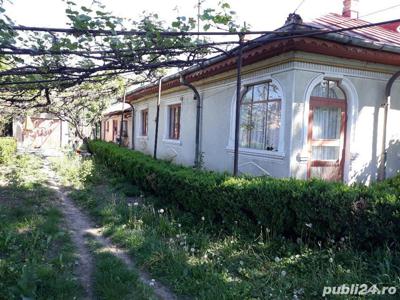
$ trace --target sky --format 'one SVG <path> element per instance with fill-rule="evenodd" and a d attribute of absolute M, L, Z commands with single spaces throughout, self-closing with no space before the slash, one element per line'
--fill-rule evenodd
<path fill-rule="evenodd" d="M 233 10 L 236 11 L 239 23 L 245 22 L 251 25 L 251 30 L 273 30 L 283 25 L 289 13 L 293 12 L 303 0 L 227 0 Z M 21 25 L 49 27 L 66 27 L 65 4 L 60 0 L 5 0 L 10 2 L 5 5 L 7 15 Z M 117 16 L 135 19 L 144 11 L 158 13 L 161 19 L 165 20 L 169 23 L 173 21 L 177 15 L 186 16 L 195 16 L 197 12 L 197 0 L 102 0 L 108 10 Z M 377 22 L 400 18 L 400 12 L 400 0 L 360 0 L 359 9 L 361 18 L 373 22 Z M 341 14 L 343 6 L 343 0 L 305 0 L 297 12 L 302 16 L 305 21 L 309 21 L 317 17 L 331 12 Z M 219 0 L 207 0 L 202 4 L 203 8 L 216 6 Z M 365 15 L 394 6 L 399 5 L 398 7 L 394 8 L 362 18 Z M 74 0 L 79 4 L 87 4 L 89 0 Z"/>

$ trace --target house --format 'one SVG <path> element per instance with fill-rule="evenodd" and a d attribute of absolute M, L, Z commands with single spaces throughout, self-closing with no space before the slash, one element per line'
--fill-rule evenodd
<path fill-rule="evenodd" d="M 122 136 L 122 140 L 121 145 L 127 147 L 132 148 L 133 142 L 132 144 L 133 139 L 128 137 L 132 137 L 132 109 L 130 105 L 121 103 L 116 103 L 104 112 L 101 119 L 100 133 L 101 139 L 110 142 L 119 143 L 120 136 Z M 122 119 L 122 111 L 124 111 L 124 115 Z M 120 126 L 122 121 L 122 127 Z M 122 135 L 120 133 L 122 129 Z"/>
<path fill-rule="evenodd" d="M 24 116 L 14 117 L 13 122 L 13 130 L 12 128 L 13 135 L 16 139 L 18 148 L 22 148 L 26 150 L 34 150 L 32 151 L 41 150 L 60 150 L 69 144 L 70 140 L 68 123 L 48 113 L 39 113 L 31 116 Z"/>
<path fill-rule="evenodd" d="M 391 77 L 400 70 L 400 33 L 378 26 L 368 27 L 368 22 L 358 19 L 355 5 L 358 1 L 345 0 L 343 15 L 331 14 L 319 18 L 309 23 L 304 23 L 299 15 L 291 14 L 284 25 L 276 31 L 295 35 L 283 38 L 279 33 L 263 35 L 243 49 L 241 76 L 241 90 L 237 164 L 239 173 L 258 176 L 289 177 L 304 179 L 315 177 L 349 183 L 359 182 L 367 184 L 380 178 L 394 176 L 400 169 L 400 85 L 396 81 L 393 85 L 389 104 L 385 90 Z M 127 95 L 127 100 L 134 106 L 134 149 L 182 164 L 190 166 L 196 163 L 207 169 L 225 172 L 233 172 L 235 163 L 237 56 L 220 55 L 211 59 L 202 65 L 193 67 L 160 80 L 160 85 L 149 85 L 135 89 Z M 300 31 L 319 33 L 322 29 L 334 32 L 321 34 L 295 34 Z M 360 28 L 341 32 L 340 29 L 356 26 Z"/>

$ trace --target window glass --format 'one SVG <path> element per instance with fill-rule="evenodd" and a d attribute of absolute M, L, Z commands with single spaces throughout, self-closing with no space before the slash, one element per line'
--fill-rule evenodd
<path fill-rule="evenodd" d="M 240 147 L 247 148 L 272 151 L 278 151 L 281 122 L 281 92 L 277 87 L 277 86 L 269 82 L 258 84 L 249 88 L 247 93 L 244 96 L 241 105 L 240 130 Z"/>
<path fill-rule="evenodd" d="M 311 96 L 315 97 L 319 97 L 333 99 L 345 99 L 345 96 L 343 92 L 336 81 L 324 80 L 321 83 L 316 86 L 312 92 Z"/>
<path fill-rule="evenodd" d="M 142 136 L 147 136 L 148 134 L 148 109 L 144 109 L 143 111 L 142 109 L 142 122 L 141 126 L 142 130 Z"/>
<path fill-rule="evenodd" d="M 180 120 L 181 110 L 181 106 L 182 105 L 178 104 L 177 105 L 173 105 L 169 106 L 169 139 L 173 139 L 178 140 L 180 139 Z"/>

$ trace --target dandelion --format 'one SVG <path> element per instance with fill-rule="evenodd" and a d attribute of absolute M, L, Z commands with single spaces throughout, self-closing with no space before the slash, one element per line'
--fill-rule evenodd
<path fill-rule="evenodd" d="M 180 235 L 178 234 L 177 233 L 176 238 L 180 238 Z"/>
<path fill-rule="evenodd" d="M 173 238 L 171 238 L 169 239 L 170 243 L 173 243 L 174 239 L 173 241 Z"/>
<path fill-rule="evenodd" d="M 144 195 L 142 194 L 140 194 L 140 198 L 144 198 Z"/>
<path fill-rule="evenodd" d="M 139 203 L 138 202 L 134 202 L 134 206 L 138 206 Z"/>
<path fill-rule="evenodd" d="M 203 257 L 204 259 L 208 259 L 208 255 L 206 253 Z"/>
<path fill-rule="evenodd" d="M 284 277 L 288 274 L 287 273 L 284 269 L 282 272 L 281 270 L 281 276 Z"/>
<path fill-rule="evenodd" d="M 180 222 L 178 225 L 179 229 L 181 226 Z"/>
<path fill-rule="evenodd" d="M 128 206 L 131 207 L 132 205 L 132 203 L 128 203 Z"/>
<path fill-rule="evenodd" d="M 270 233 L 270 229 L 268 228 L 266 228 L 266 232 L 269 233 Z"/>
<path fill-rule="evenodd" d="M 343 242 L 345 241 L 345 238 L 343 237 L 341 237 L 340 241 Z"/>
<path fill-rule="evenodd" d="M 164 212 L 164 209 L 159 209 L 158 213 L 159 212 L 161 214 L 165 213 Z"/>
<path fill-rule="evenodd" d="M 202 221 L 205 221 L 205 217 L 203 215 L 201 218 Z"/>
<path fill-rule="evenodd" d="M 331 258 L 333 257 L 329 258 L 329 262 L 332 263 L 333 263 L 333 258 Z"/>
<path fill-rule="evenodd" d="M 195 252 L 195 248 L 191 248 L 190 250 L 193 254 Z"/>
<path fill-rule="evenodd" d="M 277 263 L 281 261 L 282 260 L 278 257 L 275 257 L 275 262 Z"/>
<path fill-rule="evenodd" d="M 312 223 L 305 223 L 305 226 L 309 228 L 312 228 Z"/>
<path fill-rule="evenodd" d="M 242 265 L 243 267 L 244 263 L 243 261 L 238 262 L 241 264 L 239 265 Z"/>
<path fill-rule="evenodd" d="M 151 279 L 149 286 L 150 284 L 150 286 L 154 286 L 155 284 L 155 279 Z"/>
<path fill-rule="evenodd" d="M 238 222 L 238 221 L 234 221 L 234 222 L 237 226 Z"/>

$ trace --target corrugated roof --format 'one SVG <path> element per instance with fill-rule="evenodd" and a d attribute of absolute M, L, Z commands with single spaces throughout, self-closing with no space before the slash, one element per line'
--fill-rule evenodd
<path fill-rule="evenodd" d="M 352 37 L 359 38 L 370 41 L 372 43 L 384 45 L 389 45 L 397 47 L 400 47 L 400 34 L 386 29 L 380 26 L 379 26 L 365 28 L 352 30 L 341 33 L 341 35 Z M 336 14 L 330 12 L 330 14 L 320 17 L 307 24 L 318 27 L 324 29 L 332 29 L 332 30 L 345 28 L 366 25 L 371 23 L 360 19 L 353 19 Z"/>

